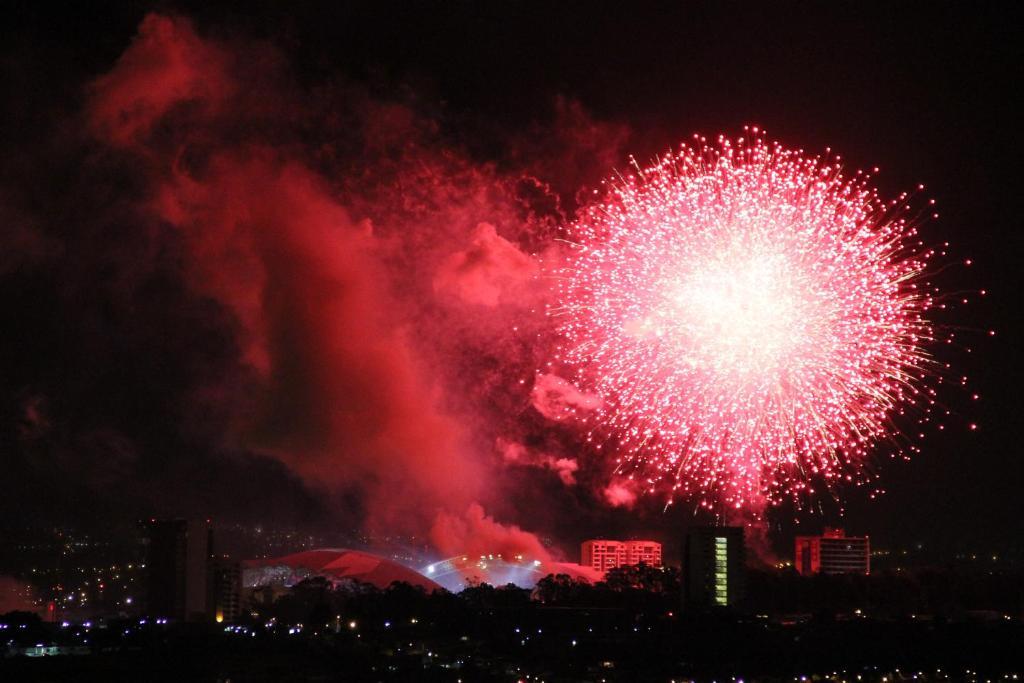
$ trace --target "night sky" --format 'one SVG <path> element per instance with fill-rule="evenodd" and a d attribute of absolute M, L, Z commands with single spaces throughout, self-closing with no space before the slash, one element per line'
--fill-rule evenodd
<path fill-rule="evenodd" d="M 948 268 L 933 279 L 945 292 L 987 290 L 988 295 L 942 313 L 939 324 L 956 326 L 961 347 L 935 350 L 968 388 L 943 387 L 939 397 L 955 413 L 942 437 L 930 430 L 911 462 L 878 459 L 885 496 L 869 501 L 866 489 L 844 490 L 845 520 L 827 500 L 819 512 L 780 510 L 770 514 L 773 542 L 786 549 L 795 530 L 840 524 L 884 547 L 922 543 L 944 556 L 964 549 L 1020 553 L 1022 514 L 1020 300 L 1022 270 L 1020 109 L 1014 104 L 1023 73 L 1018 9 L 908 3 L 680 3 L 676 6 L 498 3 L 266 3 L 10 4 L 3 10 L 0 184 L 0 535 L 50 523 L 86 528 L 153 515 L 195 515 L 313 529 L 360 528 L 428 537 L 444 551 L 466 543 L 533 543 L 511 523 L 569 550 L 592 534 L 651 534 L 673 545 L 693 509 L 642 500 L 632 511 L 607 506 L 599 493 L 608 469 L 566 424 L 549 424 L 531 408 L 528 381 L 544 355 L 537 346 L 505 333 L 513 324 L 543 334 L 528 303 L 467 298 L 461 279 L 442 275 L 455 257 L 490 249 L 508 278 L 525 269 L 520 254 L 540 252 L 601 178 L 633 156 L 648 160 L 694 133 L 734 135 L 753 123 L 787 146 L 817 152 L 831 146 L 854 168 L 880 167 L 879 190 L 889 196 L 924 182 L 941 215 L 920 230 L 928 244 L 951 243 Z"/>

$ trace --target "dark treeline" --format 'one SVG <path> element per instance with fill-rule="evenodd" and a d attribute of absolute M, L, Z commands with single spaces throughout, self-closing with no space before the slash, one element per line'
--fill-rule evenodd
<path fill-rule="evenodd" d="M 275 617 L 281 623 L 325 624 L 338 615 L 357 620 L 378 620 L 433 614 L 440 619 L 462 620 L 478 610 L 503 610 L 524 611 L 558 608 L 619 610 L 648 618 L 686 612 L 679 569 L 670 567 L 662 569 L 641 565 L 611 569 L 603 581 L 592 584 L 563 575 L 548 575 L 532 591 L 510 584 L 499 588 L 486 584 L 471 585 L 458 594 L 442 592 L 431 595 L 399 583 L 384 591 L 356 583 L 338 587 L 323 579 L 308 579 L 280 597 L 256 595 L 250 617 L 255 623 Z M 935 569 L 886 572 L 863 576 L 801 576 L 793 572 L 748 572 L 744 597 L 735 614 L 849 616 L 859 612 L 874 618 L 970 620 L 1024 616 L 1024 577 L 1016 573 L 965 573 Z"/>
<path fill-rule="evenodd" d="M 1024 612 L 1024 574 L 1017 572 L 967 572 L 936 568 L 923 568 L 912 571 L 888 571 L 865 576 L 849 575 L 804 577 L 791 570 L 787 572 L 748 572 L 745 608 L 756 613 L 776 614 L 780 613 L 849 612 L 859 609 L 879 616 L 902 617 L 912 615 L 925 615 L 958 619 L 979 616 L 978 612 L 997 612 L 1001 614 L 1020 615 Z"/>
<path fill-rule="evenodd" d="M 533 589 L 475 584 L 458 593 L 430 592 L 400 582 L 383 589 L 360 583 L 335 584 L 313 577 L 285 591 L 258 591 L 237 624 L 140 624 L 140 619 L 99 621 L 89 632 L 43 623 L 36 615 L 24 613 L 0 616 L 12 644 L 0 660 L 0 680 L 93 680 L 296 681 L 329 680 L 430 681 L 504 681 L 531 676 L 551 681 L 666 681 L 674 677 L 709 680 L 738 675 L 749 681 L 773 681 L 845 671 L 866 681 L 894 680 L 895 670 L 923 672 L 917 680 L 973 679 L 968 670 L 996 677 L 1021 670 L 1024 627 L 1019 604 L 1022 581 L 1013 575 L 982 574 L 965 577 L 931 570 L 855 577 L 802 577 L 789 573 L 749 573 L 745 604 L 739 609 L 700 611 L 685 608 L 678 570 L 638 566 L 609 571 L 604 581 L 592 585 L 563 575 L 548 575 Z M 31 659 L 17 654 L 15 648 L 43 642 L 79 648 L 88 637 L 88 655 Z"/>
<path fill-rule="evenodd" d="M 441 591 L 429 594 L 408 584 L 396 583 L 384 591 L 366 584 L 350 583 L 335 585 L 323 578 L 312 578 L 299 583 L 283 595 L 256 593 L 243 623 L 262 624 L 273 618 L 280 624 L 302 624 L 318 627 L 333 628 L 339 620 L 380 628 L 384 623 L 428 618 L 437 623 L 460 624 L 472 619 L 481 612 L 513 612 L 525 615 L 539 610 L 562 608 L 623 611 L 633 615 L 665 615 L 678 612 L 681 601 L 680 573 L 674 568 L 661 569 L 641 565 L 611 569 L 604 580 L 595 584 L 575 580 L 564 574 L 550 575 L 540 580 L 534 589 L 524 589 L 512 584 L 497 587 L 484 583 L 470 585 L 458 594 Z"/>

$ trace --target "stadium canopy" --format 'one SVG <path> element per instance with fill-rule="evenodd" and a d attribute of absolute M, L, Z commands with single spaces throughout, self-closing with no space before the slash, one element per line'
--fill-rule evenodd
<path fill-rule="evenodd" d="M 438 583 L 418 572 L 394 561 L 367 552 L 345 549 L 319 549 L 296 553 L 276 558 L 244 561 L 243 566 L 243 585 L 248 588 L 271 586 L 290 587 L 308 578 L 323 577 L 336 584 L 352 581 L 370 584 L 381 589 L 387 588 L 394 582 L 403 582 L 420 587 L 430 592 L 441 587 Z"/>

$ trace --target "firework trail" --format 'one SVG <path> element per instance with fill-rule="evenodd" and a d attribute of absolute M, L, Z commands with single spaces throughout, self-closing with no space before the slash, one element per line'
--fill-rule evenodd
<path fill-rule="evenodd" d="M 921 277 L 933 251 L 924 249 L 906 215 L 908 195 L 883 202 L 864 173 L 844 177 L 837 157 L 826 160 L 766 142 L 756 128 L 752 138 L 707 143 L 702 137 L 646 168 L 608 184 L 607 193 L 568 229 L 572 255 L 554 277 L 555 303 L 548 309 L 562 337 L 550 369 L 568 375 L 579 388 L 603 398 L 601 408 L 575 416 L 588 426 L 588 439 L 615 451 L 619 470 L 645 490 L 694 496 L 705 506 L 756 507 L 813 492 L 814 483 L 864 482 L 871 449 L 883 439 L 900 448 L 891 418 L 913 404 L 925 405 L 932 391 L 923 384 L 932 364 L 924 348 L 934 335 L 926 314 L 934 302 Z"/>

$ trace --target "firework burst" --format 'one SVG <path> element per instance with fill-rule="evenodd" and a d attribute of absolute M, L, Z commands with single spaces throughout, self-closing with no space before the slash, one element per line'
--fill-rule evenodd
<path fill-rule="evenodd" d="M 615 449 L 619 471 L 649 491 L 693 495 L 706 506 L 718 502 L 737 508 L 801 497 L 817 483 L 864 482 L 871 451 L 882 441 L 899 450 L 892 416 L 921 401 L 930 361 L 924 347 L 934 335 L 926 315 L 934 300 L 920 278 L 934 252 L 923 248 L 905 214 L 907 195 L 883 202 L 863 172 L 844 177 L 838 158 L 813 157 L 769 143 L 754 128 L 752 140 L 720 138 L 713 145 L 700 138 L 651 165 L 608 183 L 603 197 L 568 228 L 571 257 L 555 276 L 555 303 L 548 309 L 562 337 L 552 367 L 604 401 L 601 408 L 577 417 L 588 425 L 588 439 Z"/>

